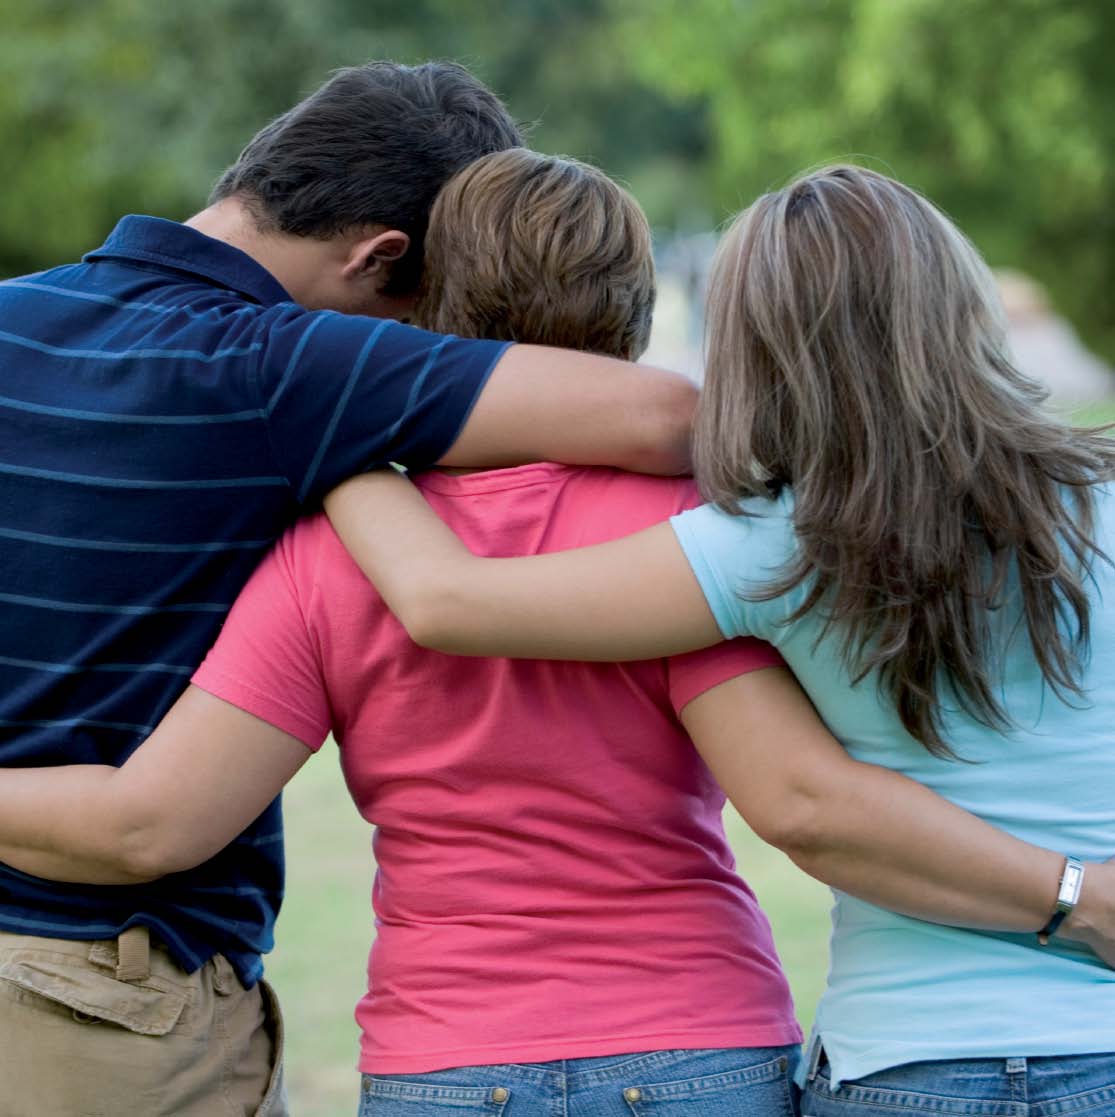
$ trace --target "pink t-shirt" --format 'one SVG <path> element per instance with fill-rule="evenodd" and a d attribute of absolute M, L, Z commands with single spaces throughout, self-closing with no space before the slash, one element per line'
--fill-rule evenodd
<path fill-rule="evenodd" d="M 544 1061 L 655 1050 L 777 1045 L 801 1040 L 767 920 L 738 875 L 720 823 L 723 797 L 675 716 L 693 697 L 725 680 L 782 661 L 766 644 L 743 640 L 669 660 L 614 665 L 452 657 L 414 646 L 343 548 L 322 515 L 289 530 L 246 587 L 194 683 L 318 748 L 330 730 L 337 736 L 347 784 L 362 815 L 374 825 L 376 937 L 369 964 L 369 988 L 356 1009 L 362 1032 L 360 1069 L 372 1073 L 413 1073 L 466 1065 Z M 698 502 L 693 482 L 542 464 L 468 475 L 427 474 L 418 482 L 432 506 L 476 553 L 498 556 L 540 553 L 605 541 L 656 523 Z"/>

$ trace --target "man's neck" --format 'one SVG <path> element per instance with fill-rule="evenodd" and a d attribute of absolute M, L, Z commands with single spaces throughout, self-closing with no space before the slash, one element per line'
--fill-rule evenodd
<path fill-rule="evenodd" d="M 186 221 L 186 225 L 208 236 L 226 243 L 244 252 L 274 276 L 287 292 L 297 301 L 303 301 L 298 271 L 298 260 L 292 256 L 285 237 L 261 232 L 251 212 L 239 199 L 232 197 L 216 202 Z"/>

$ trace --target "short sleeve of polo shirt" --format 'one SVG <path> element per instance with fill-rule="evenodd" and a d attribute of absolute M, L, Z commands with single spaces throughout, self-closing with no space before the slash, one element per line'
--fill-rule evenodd
<path fill-rule="evenodd" d="M 394 462 L 417 468 L 431 465 L 442 457 L 459 435 L 490 373 L 509 343 L 441 336 L 396 322 L 326 311 L 308 311 L 288 302 L 264 310 L 257 324 L 261 332 L 257 387 L 274 454 L 299 503 L 313 505 L 338 483 L 358 473 Z"/>
<path fill-rule="evenodd" d="M 782 623 L 800 601 L 805 591 L 803 586 L 770 600 L 756 599 L 756 594 L 776 578 L 793 556 L 796 547 L 792 522 L 792 499 L 786 491 L 776 500 L 747 500 L 741 506 L 745 515 L 730 515 L 713 505 L 704 505 L 672 517 L 671 525 L 722 634 L 728 639 L 741 636 L 753 636 L 777 644 L 786 631 Z"/>
<path fill-rule="evenodd" d="M 301 555 L 299 540 L 311 521 L 303 521 L 288 531 L 259 565 L 237 599 L 214 646 L 192 678 L 193 684 L 295 737 L 313 751 L 319 749 L 332 728 L 329 702 L 319 654 L 304 616 L 295 567 Z"/>

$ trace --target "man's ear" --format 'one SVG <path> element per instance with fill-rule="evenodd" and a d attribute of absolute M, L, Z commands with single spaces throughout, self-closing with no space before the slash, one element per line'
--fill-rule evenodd
<path fill-rule="evenodd" d="M 398 229 L 389 229 L 355 241 L 351 246 L 342 270 L 343 277 L 347 280 L 358 280 L 376 277 L 385 281 L 393 264 L 403 257 L 410 248 L 410 236 Z"/>

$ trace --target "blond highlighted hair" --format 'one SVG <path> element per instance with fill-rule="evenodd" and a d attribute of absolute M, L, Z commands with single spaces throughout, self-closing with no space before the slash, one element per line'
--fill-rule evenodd
<path fill-rule="evenodd" d="M 919 194 L 884 175 L 854 166 L 833 166 L 804 175 L 782 190 L 763 196 L 739 216 L 721 243 L 710 284 L 706 381 L 697 421 L 696 460 L 704 494 L 729 512 L 738 512 L 738 498 L 793 486 L 798 556 L 763 593 L 773 597 L 805 581 L 808 595 L 795 617 L 820 608 L 856 680 L 876 670 L 906 729 L 935 755 L 952 755 L 943 734 L 942 702 L 945 689 L 982 724 L 1006 730 L 1011 718 L 1001 702 L 991 612 L 1005 603 L 1018 608 L 1042 675 L 1060 696 L 1079 695 L 1081 660 L 1088 646 L 1090 611 L 1085 585 L 1091 563 L 1101 555 L 1093 539 L 1093 484 L 1115 473 L 1115 448 L 1101 430 L 1074 430 L 1043 412 L 1044 389 L 1015 370 L 1007 354 L 1001 313 L 991 274 L 975 249 L 944 215 Z"/>
<path fill-rule="evenodd" d="M 425 244 L 426 276 L 414 318 L 417 324 L 438 332 L 572 348 L 627 359 L 637 359 L 647 346 L 655 295 L 655 279 L 650 231 L 645 216 L 633 198 L 600 170 L 574 160 L 542 155 L 525 149 L 513 149 L 480 158 L 453 177 L 439 193 L 432 210 Z"/>

